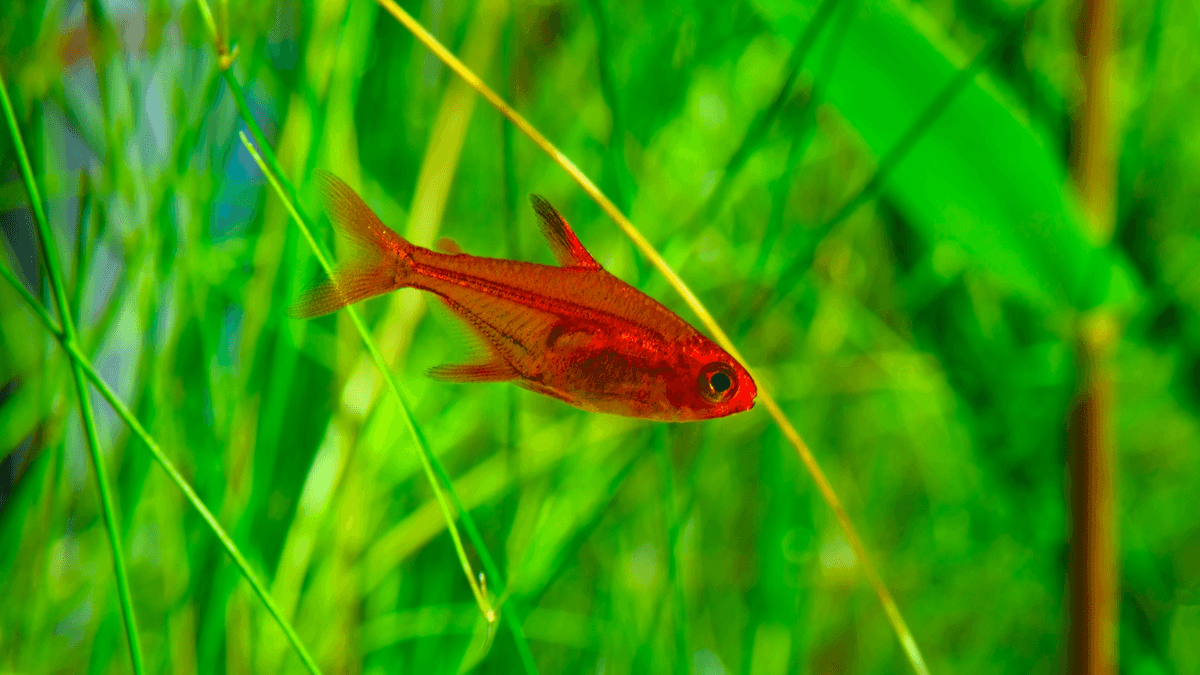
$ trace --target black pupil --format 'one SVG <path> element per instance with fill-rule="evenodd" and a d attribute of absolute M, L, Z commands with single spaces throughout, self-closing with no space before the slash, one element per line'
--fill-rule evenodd
<path fill-rule="evenodd" d="M 724 392 L 730 388 L 732 384 L 730 377 L 724 373 L 718 372 L 710 376 L 710 383 L 714 391 L 719 393 Z"/>

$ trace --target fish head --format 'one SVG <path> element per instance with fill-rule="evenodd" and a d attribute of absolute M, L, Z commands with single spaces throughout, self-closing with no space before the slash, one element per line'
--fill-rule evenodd
<path fill-rule="evenodd" d="M 753 407 L 757 393 L 756 384 L 747 370 L 734 358 L 723 349 L 703 336 L 697 336 L 683 345 L 676 371 L 677 375 L 668 393 L 668 397 L 678 412 L 678 421 L 694 421 L 721 417 L 748 410 Z"/>

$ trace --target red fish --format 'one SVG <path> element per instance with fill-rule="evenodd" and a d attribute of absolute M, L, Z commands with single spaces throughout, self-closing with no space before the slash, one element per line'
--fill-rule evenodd
<path fill-rule="evenodd" d="M 484 362 L 433 367 L 430 376 L 453 382 L 510 382 L 585 410 L 663 421 L 690 421 L 721 417 L 752 408 L 757 388 L 751 376 L 734 358 L 664 306 L 604 270 L 583 247 L 561 215 L 544 198 L 530 196 L 542 228 L 560 267 L 467 255 L 450 241 L 444 253 L 413 245 L 383 224 L 353 190 L 335 176 L 319 173 L 328 211 L 335 228 L 359 246 L 361 254 L 303 293 L 288 313 L 297 318 L 313 318 L 380 294 L 406 287 L 432 292 L 469 325 L 488 349 Z"/>

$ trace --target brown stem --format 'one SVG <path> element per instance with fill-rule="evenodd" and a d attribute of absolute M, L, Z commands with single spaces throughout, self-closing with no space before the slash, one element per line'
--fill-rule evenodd
<path fill-rule="evenodd" d="M 1112 56 L 1115 28 L 1115 0 L 1083 0 L 1078 33 L 1084 90 L 1084 102 L 1077 116 L 1073 148 L 1072 169 L 1080 200 L 1088 218 L 1088 232 L 1097 244 L 1104 245 L 1111 239 L 1113 227 L 1114 163 L 1115 148 L 1112 118 Z"/>
<path fill-rule="evenodd" d="M 1115 502 L 1112 417 L 1114 403 L 1110 361 L 1112 347 L 1119 337 L 1119 326 L 1110 312 L 1102 308 L 1088 314 L 1080 321 L 1077 341 L 1080 391 L 1069 418 L 1070 440 L 1068 451 L 1071 523 L 1069 570 L 1069 669 L 1073 674 L 1108 675 L 1114 672 L 1117 637 Z M 1113 234 L 1115 148 L 1111 106 L 1112 54 L 1115 29 L 1115 4 L 1113 0 L 1083 0 L 1078 31 L 1085 99 L 1076 120 L 1072 166 L 1075 184 L 1085 213 L 1088 235 L 1098 245 L 1107 245 Z"/>
<path fill-rule="evenodd" d="M 1069 463 L 1071 524 L 1070 547 L 1069 663 L 1072 674 L 1107 675 L 1114 671 L 1117 615 L 1112 411 L 1113 407 L 1113 383 L 1108 363 L 1111 346 L 1118 336 L 1116 323 L 1104 312 L 1082 321 L 1078 343 L 1081 389 L 1071 414 Z"/>

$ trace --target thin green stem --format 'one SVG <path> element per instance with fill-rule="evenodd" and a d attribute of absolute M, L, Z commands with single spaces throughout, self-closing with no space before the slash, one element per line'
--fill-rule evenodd
<path fill-rule="evenodd" d="M 64 323 L 63 330 L 68 335 L 73 335 L 74 331 L 67 308 L 67 299 L 64 291 L 65 287 L 57 254 L 44 210 L 40 200 L 40 193 L 34 180 L 32 169 L 15 116 L 3 77 L 0 74 L 0 102 L 2 102 L 6 121 L 13 141 L 19 168 L 30 202 L 31 211 L 40 236 L 51 289 L 58 311 Z"/>
<path fill-rule="evenodd" d="M 129 653 L 134 672 L 139 675 L 144 672 L 141 648 L 116 518 L 104 460 L 95 426 L 94 413 L 82 373 L 77 362 L 73 364 L 72 372 L 80 408 L 81 419 L 97 479 L 103 517 L 112 554 L 119 601 L 124 622 Z M 56 247 L 42 204 L 26 149 L 21 136 L 4 80 L 0 75 L 0 97 L 37 228 L 41 239 L 42 250 L 53 296 L 56 301 L 62 325 L 61 339 L 65 342 L 75 342 L 76 334 Z"/>
<path fill-rule="evenodd" d="M 369 330 L 354 307 L 346 307 L 347 312 L 400 408 L 407 427 L 417 447 L 424 471 L 438 501 L 463 569 L 481 612 L 490 623 L 496 621 L 496 612 L 478 584 L 456 526 L 445 493 L 440 486 L 430 460 L 432 455 L 425 440 L 417 428 L 410 409 L 400 394 L 398 386 L 381 354 L 371 338 Z M 300 228 L 303 235 L 326 274 L 333 276 L 333 266 L 312 234 L 306 217 L 301 215 L 295 202 L 286 194 L 281 184 L 283 179 L 274 166 L 270 168 L 244 133 L 240 133 L 242 142 L 255 160 Z M 467 512 L 460 507 L 459 513 Z"/>
<path fill-rule="evenodd" d="M 268 593 L 265 586 L 251 568 L 248 561 L 212 513 L 204 504 L 186 480 L 132 413 L 109 386 L 94 370 L 86 357 L 75 343 L 65 342 L 63 346 L 83 369 L 87 377 L 110 404 L 121 418 L 148 448 L 155 458 L 192 505 L 207 523 L 261 600 L 287 637 L 308 669 L 315 675 L 320 675 L 321 671 L 300 640 L 294 629 L 283 616 Z"/>
<path fill-rule="evenodd" d="M 477 526 L 455 491 L 451 488 L 452 482 L 442 464 L 435 459 L 433 463 L 434 469 L 440 479 L 448 488 L 448 492 L 455 507 L 462 516 L 463 526 L 476 549 L 485 572 L 492 580 L 494 592 L 498 594 L 503 592 L 506 582 L 484 542 Z M 536 674 L 537 670 L 530 647 L 521 627 L 519 614 L 510 601 L 507 608 L 502 614 L 513 635 L 517 650 L 527 673 Z"/>
<path fill-rule="evenodd" d="M 475 547 L 485 572 L 493 581 L 493 588 L 498 593 L 504 589 L 504 579 L 488 550 L 473 518 L 453 487 L 453 482 L 438 459 L 430 450 L 399 390 L 396 382 L 357 311 L 348 306 L 347 311 L 374 362 L 377 366 L 402 412 L 407 427 L 417 446 L 424 470 L 437 499 L 461 564 L 481 612 L 490 623 L 497 619 L 497 611 L 479 586 L 446 499 L 447 495 L 461 518 L 469 539 Z M 278 171 L 278 166 L 268 146 L 264 144 L 261 156 L 243 133 L 242 140 L 297 223 L 326 274 L 332 274 L 332 265 L 311 233 L 308 217 L 299 210 L 293 197 L 294 190 Z M 502 613 L 506 624 L 512 632 L 517 649 L 527 673 L 537 673 L 531 650 L 521 627 L 519 616 L 511 610 Z M 244 118 L 256 138 L 262 138 L 262 134 L 244 106 L 244 100 L 239 91 L 234 95 L 243 111 Z"/>
<path fill-rule="evenodd" d="M 294 629 L 281 613 L 268 593 L 265 586 L 251 568 L 249 562 L 186 480 L 153 439 L 109 386 L 95 371 L 77 345 L 73 343 L 64 343 L 64 347 L 83 369 L 86 376 L 100 392 L 122 419 L 147 447 L 155 458 L 192 505 L 207 523 L 261 600 L 287 637 L 308 669 L 315 675 L 320 675 L 321 671 L 300 640 Z"/>
<path fill-rule="evenodd" d="M 62 341 L 62 329 L 37 298 L 31 294 L 21 281 L 20 281 L 6 263 L 0 266 L 0 276 L 7 281 L 42 322 L 50 333 L 58 340 Z"/>
<path fill-rule="evenodd" d="M 717 343 L 742 364 L 746 363 L 740 352 L 711 314 L 647 239 L 594 183 L 564 154 L 451 53 L 418 22 L 392 0 L 376 0 L 444 63 L 469 84 L 570 175 L 650 260 L 692 309 Z M 815 457 L 768 390 L 759 378 L 758 399 L 795 449 L 824 499 L 833 511 L 843 532 L 863 567 L 864 573 L 875 592 L 915 672 L 924 675 L 928 672 L 916 643 L 891 595 L 871 560 L 849 517 Z"/>
<path fill-rule="evenodd" d="M 481 536 L 469 511 L 464 507 L 439 459 L 432 453 L 416 425 L 409 408 L 401 396 L 395 380 L 374 343 L 366 326 L 353 308 L 347 308 L 350 317 L 400 408 L 408 428 L 417 445 L 423 468 L 437 498 L 465 575 L 481 611 L 490 623 L 495 621 L 497 612 L 479 586 L 443 493 L 435 477 L 440 477 L 478 555 L 486 573 L 492 580 L 494 592 L 500 593 L 504 588 L 503 579 Z M 313 223 L 298 207 L 299 201 L 293 185 L 284 176 L 272 149 L 249 109 L 241 87 L 230 68 L 222 73 L 242 117 L 262 154 L 247 142 L 247 147 L 279 194 L 326 273 L 332 269 L 328 259 L 312 235 Z M 518 618 L 512 611 L 502 613 L 510 629 L 527 673 L 537 674 L 532 654 Z"/>
<path fill-rule="evenodd" d="M 78 362 L 72 360 L 72 373 L 79 400 L 85 435 L 100 491 L 103 518 L 113 556 L 113 560 L 119 599 L 125 624 L 133 670 L 140 675 L 143 671 L 141 650 L 123 553 L 118 528 L 106 465 L 100 447 L 91 400 L 88 394 L 83 372 Z"/>

